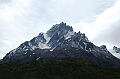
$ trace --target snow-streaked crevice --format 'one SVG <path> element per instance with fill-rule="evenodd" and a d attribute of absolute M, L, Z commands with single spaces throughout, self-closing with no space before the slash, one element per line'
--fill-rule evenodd
<path fill-rule="evenodd" d="M 70 37 L 76 33 L 73 31 L 68 31 L 68 32 L 65 36 L 64 34 L 65 39 L 67 39 L 72 38 Z"/>

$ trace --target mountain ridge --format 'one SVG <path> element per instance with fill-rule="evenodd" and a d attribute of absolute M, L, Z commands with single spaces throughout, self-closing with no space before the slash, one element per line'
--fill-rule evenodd
<path fill-rule="evenodd" d="M 111 63 L 108 65 L 115 67 L 120 66 L 120 60 L 115 57 L 108 51 L 106 46 L 104 45 L 103 45 L 99 47 L 95 45 L 91 42 L 88 39 L 85 35 L 85 34 L 80 32 L 80 30 L 78 33 L 73 31 L 73 28 L 65 23 L 63 22 L 62 22 L 59 24 L 53 25 L 53 27 L 45 33 L 42 33 L 42 32 L 36 37 L 35 37 L 29 41 L 27 41 L 23 43 L 17 48 L 13 50 L 6 54 L 6 56 L 2 59 L 2 63 L 13 62 L 18 62 L 23 63 L 30 61 L 34 59 L 36 60 L 43 59 L 43 60 L 48 59 L 57 59 L 70 57 L 74 57 L 87 59 L 95 62 L 99 64 L 102 62 L 102 65 L 105 64 L 102 61 Z M 89 55 L 91 56 L 89 59 Z M 87 53 L 82 53 L 85 52 Z M 74 50 L 71 50 L 72 49 Z"/>
<path fill-rule="evenodd" d="M 120 48 L 119 48 L 115 46 L 114 45 L 113 49 L 108 50 L 111 52 L 109 53 L 111 53 L 116 57 L 119 59 L 120 59 Z"/>

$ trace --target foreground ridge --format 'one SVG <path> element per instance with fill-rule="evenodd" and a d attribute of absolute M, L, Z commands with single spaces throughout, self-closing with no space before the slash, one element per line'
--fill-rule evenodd
<path fill-rule="evenodd" d="M 120 69 L 114 68 L 104 68 L 94 63 L 83 59 L 73 58 L 67 58 L 65 59 L 57 60 L 49 62 L 40 62 L 32 64 L 18 64 L 20 65 L 14 64 L 4 64 L 0 65 L 0 79 L 102 79 L 100 78 L 105 79 L 120 79 Z M 109 77 L 108 75 L 109 73 Z"/>

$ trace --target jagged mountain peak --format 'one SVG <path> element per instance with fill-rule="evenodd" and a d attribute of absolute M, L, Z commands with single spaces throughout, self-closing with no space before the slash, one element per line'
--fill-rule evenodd
<path fill-rule="evenodd" d="M 106 45 L 102 45 L 101 44 L 100 49 L 104 50 L 108 50 L 107 49 Z"/>
<path fill-rule="evenodd" d="M 113 49 L 116 53 L 120 53 L 120 48 L 119 48 L 115 46 L 114 45 Z"/>
<path fill-rule="evenodd" d="M 62 22 L 59 24 L 53 25 L 53 26 L 49 31 L 48 29 L 47 33 L 42 33 L 44 32 L 38 33 L 40 34 L 29 41 L 27 41 L 23 43 L 17 48 L 11 51 L 5 56 L 8 56 L 6 57 L 11 56 L 17 53 L 20 54 L 20 53 L 28 50 L 32 51 L 36 49 L 51 49 L 57 47 L 57 45 L 58 45 L 64 41 L 65 37 L 63 36 L 67 35 L 67 33 L 73 32 L 74 34 L 73 29 L 71 26 L 67 25 L 65 24 L 67 23 Z"/>
<path fill-rule="evenodd" d="M 51 27 L 50 30 L 47 31 L 47 33 L 50 37 L 57 32 L 60 34 L 61 32 L 72 31 L 73 31 L 73 28 L 71 26 L 67 25 L 65 24 L 67 23 L 62 22 L 59 24 L 53 25 L 52 29 Z"/>
<path fill-rule="evenodd" d="M 65 23 L 63 22 L 59 23 L 61 24 L 52 25 L 54 26 L 48 30 L 47 33 L 38 33 L 40 34 L 29 41 L 27 41 L 23 43 L 17 48 L 11 51 L 7 54 L 6 55 L 3 59 L 4 62 L 9 62 L 10 60 L 9 58 L 16 62 L 16 60 L 21 62 L 25 62 L 29 61 L 34 58 L 36 58 L 36 60 L 39 60 L 41 58 L 45 59 L 51 57 L 49 58 L 54 57 L 58 58 L 67 57 L 76 57 L 87 58 L 90 60 L 94 60 L 92 61 L 98 62 L 99 58 L 101 59 L 105 59 L 103 60 L 108 61 L 107 59 L 118 61 L 107 49 L 105 45 L 103 45 L 99 47 L 95 45 L 90 41 L 88 39 L 85 35 L 85 34 L 80 32 L 80 30 L 78 33 L 73 31 L 73 28 Z M 90 56 L 89 55 L 93 57 L 89 58 L 88 57 Z M 82 53 L 85 52 L 87 53 Z M 77 55 L 76 53 L 77 51 Z"/>
<path fill-rule="evenodd" d="M 113 50 L 117 50 L 117 47 L 115 46 L 114 45 Z"/>
<path fill-rule="evenodd" d="M 87 51 L 92 51 L 90 50 L 94 49 L 96 50 L 93 43 L 91 43 L 85 35 L 85 34 L 80 32 L 80 30 L 78 33 L 74 32 L 72 27 L 63 22 L 59 23 L 61 24 L 52 25 L 54 26 L 48 30 L 47 33 L 42 33 L 44 32 L 38 33 L 40 34 L 36 37 L 35 37 L 29 41 L 27 41 L 23 43 L 17 48 L 15 50 L 8 52 L 10 53 L 6 55 L 9 56 L 13 55 L 17 53 L 20 54 L 18 53 L 24 52 L 29 50 L 32 51 L 36 49 L 51 49 L 49 50 L 53 49 L 52 50 L 57 48 L 66 46 L 67 48 L 67 44 L 68 45 L 72 47 L 79 48 L 83 49 Z M 106 52 L 107 50 L 105 45 L 104 45 L 102 46 L 101 46 L 99 50 L 101 49 L 103 50 L 104 48 Z M 9 55 L 10 54 L 12 55 Z"/>
<path fill-rule="evenodd" d="M 56 24 L 51 27 L 50 30 L 54 29 L 55 28 L 66 28 L 64 29 L 68 28 L 71 28 L 72 32 L 73 30 L 72 26 L 66 25 L 66 23 L 62 22 L 60 24 Z"/>

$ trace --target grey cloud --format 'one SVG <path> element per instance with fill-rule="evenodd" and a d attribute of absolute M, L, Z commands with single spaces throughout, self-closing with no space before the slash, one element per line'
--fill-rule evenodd
<path fill-rule="evenodd" d="M 120 19 L 118 20 L 112 24 L 111 23 L 110 27 L 104 30 L 98 35 L 96 35 L 98 36 L 94 38 L 93 42 L 97 44 L 98 45 L 104 44 L 108 44 L 111 48 L 108 49 L 112 49 L 112 48 L 114 45 L 120 47 Z"/>
<path fill-rule="evenodd" d="M 71 1 L 67 0 L 50 0 L 46 2 L 47 1 L 37 0 L 33 0 L 32 3 L 32 5 L 30 7 L 30 12 L 32 12 L 32 15 L 36 15 L 39 19 L 42 18 L 46 19 L 45 20 L 45 21 L 50 22 L 54 22 L 54 23 L 62 21 L 64 21 L 68 23 L 74 23 L 78 22 L 83 19 L 88 18 L 90 18 L 97 14 L 102 12 L 107 8 L 112 6 L 112 4 L 117 0 L 112 1 L 114 0 L 107 0 L 103 1 L 99 0 L 95 1 L 97 0 L 88 1 L 90 0 L 76 0 L 72 1 L 72 0 Z"/>
<path fill-rule="evenodd" d="M 0 4 L 3 3 L 8 3 L 12 1 L 13 0 L 0 0 Z"/>
<path fill-rule="evenodd" d="M 112 26 L 110 29 L 111 30 L 110 33 L 108 29 L 108 34 L 107 32 L 108 36 L 107 40 L 111 43 L 112 43 L 120 47 L 120 19 L 113 25 Z M 107 35 L 106 35 L 106 36 L 107 36 Z"/>

